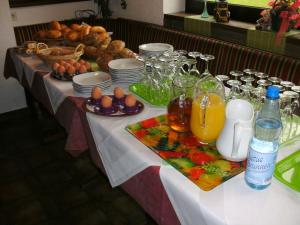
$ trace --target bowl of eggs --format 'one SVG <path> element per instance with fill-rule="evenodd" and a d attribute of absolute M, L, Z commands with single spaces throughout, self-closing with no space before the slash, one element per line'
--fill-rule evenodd
<path fill-rule="evenodd" d="M 82 59 L 78 60 L 80 61 L 73 60 L 75 59 L 72 59 L 68 60 L 60 60 L 54 63 L 53 62 L 52 69 L 52 74 L 51 72 L 52 77 L 53 77 L 60 80 L 71 81 L 73 77 L 73 76 L 89 72 L 91 72 L 91 64 L 88 62 Z"/>
<path fill-rule="evenodd" d="M 137 100 L 135 96 L 131 94 L 126 94 L 124 90 L 120 87 L 115 87 L 114 90 L 113 95 L 103 95 L 100 87 L 94 87 L 91 92 L 91 97 L 88 98 L 86 102 L 86 107 L 87 111 L 97 114 L 101 115 L 110 116 L 119 116 L 134 115 L 140 113 L 144 108 L 143 103 Z"/>

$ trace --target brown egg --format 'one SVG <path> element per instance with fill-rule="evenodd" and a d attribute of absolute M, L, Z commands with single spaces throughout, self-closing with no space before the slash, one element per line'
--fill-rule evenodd
<path fill-rule="evenodd" d="M 57 62 L 61 65 L 65 63 L 65 61 L 64 60 L 60 60 Z"/>
<path fill-rule="evenodd" d="M 101 98 L 102 94 L 102 89 L 99 87 L 95 86 L 95 88 L 94 86 L 91 93 L 91 97 L 95 100 L 97 100 Z"/>
<path fill-rule="evenodd" d="M 79 69 L 81 65 L 80 63 L 76 62 L 72 65 L 75 67 L 76 71 L 79 71 Z"/>
<path fill-rule="evenodd" d="M 72 66 L 71 64 L 66 62 L 66 64 L 65 62 L 63 66 L 66 68 L 67 71 L 69 67 Z"/>
<path fill-rule="evenodd" d="M 89 62 L 86 62 L 85 66 L 88 71 L 92 70 L 91 69 L 91 66 Z"/>
<path fill-rule="evenodd" d="M 67 69 L 67 73 L 71 76 L 75 74 L 76 73 L 75 66 L 74 68 L 71 64 Z"/>
<path fill-rule="evenodd" d="M 134 107 L 136 104 L 136 100 L 135 96 L 134 96 L 130 94 L 131 95 L 127 95 L 125 99 L 125 105 L 128 107 Z"/>
<path fill-rule="evenodd" d="M 60 75 L 62 75 L 66 72 L 66 68 L 65 67 L 61 65 L 62 66 L 59 66 L 57 70 Z"/>
<path fill-rule="evenodd" d="M 77 62 L 75 59 L 71 59 L 67 61 L 69 62 L 68 63 L 72 64 L 72 65 Z"/>
<path fill-rule="evenodd" d="M 104 108 L 108 108 L 112 106 L 112 98 L 111 98 L 108 96 L 104 96 L 103 98 L 102 96 L 101 104 Z"/>
<path fill-rule="evenodd" d="M 82 64 L 79 68 L 79 72 L 80 74 L 85 73 L 87 72 L 87 68 L 83 65 Z"/>
<path fill-rule="evenodd" d="M 77 62 L 80 63 L 81 65 L 85 65 L 86 61 L 82 59 L 81 59 Z"/>
<path fill-rule="evenodd" d="M 114 92 L 114 96 L 118 99 L 119 99 L 123 98 L 125 94 L 124 93 L 123 89 L 120 87 L 115 87 Z"/>
<path fill-rule="evenodd" d="M 52 65 L 52 69 L 56 72 L 57 72 L 58 68 L 60 65 L 60 64 L 56 62 Z"/>

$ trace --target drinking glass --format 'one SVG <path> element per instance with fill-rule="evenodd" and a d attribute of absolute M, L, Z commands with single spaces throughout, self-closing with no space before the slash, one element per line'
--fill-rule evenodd
<path fill-rule="evenodd" d="M 266 88 L 271 85 L 272 85 L 272 82 L 268 80 L 260 79 L 262 80 L 258 80 L 257 83 L 259 87 L 263 87 Z"/>
<path fill-rule="evenodd" d="M 288 81 L 281 81 L 280 83 L 281 87 L 282 85 L 285 91 L 290 91 L 293 86 L 294 86 L 296 85 L 292 82 Z"/>
<path fill-rule="evenodd" d="M 229 87 L 230 87 L 230 91 L 226 99 L 228 101 L 232 99 L 236 99 L 241 97 L 240 93 L 240 89 L 239 87 L 241 84 L 242 83 L 238 80 L 229 80 L 226 82 Z"/>
<path fill-rule="evenodd" d="M 230 71 L 230 76 L 231 76 L 233 80 L 239 80 L 239 77 L 243 76 L 243 72 L 242 71 L 234 70 L 232 71 Z"/>
<path fill-rule="evenodd" d="M 272 82 L 273 85 L 280 84 L 282 81 L 282 79 L 277 77 L 269 77 L 268 80 Z"/>
<path fill-rule="evenodd" d="M 244 69 L 243 71 L 245 75 L 245 76 L 254 77 L 254 75 L 258 72 L 256 70 L 247 68 L 248 69 Z"/>
<path fill-rule="evenodd" d="M 227 83 L 226 82 L 230 79 L 229 76 L 225 75 L 216 75 L 216 79 L 220 80 L 223 84 L 225 86 L 227 86 Z"/>
<path fill-rule="evenodd" d="M 206 77 L 204 76 L 212 75 L 209 71 L 209 61 L 213 60 L 216 58 L 212 55 L 206 54 L 201 54 L 200 58 L 205 61 L 205 70 L 201 75 L 201 77 Z"/>
<path fill-rule="evenodd" d="M 255 78 L 250 76 L 242 76 L 240 79 L 246 84 L 244 85 L 248 87 L 251 88 L 254 86 L 252 86 L 252 82 L 255 81 Z"/>

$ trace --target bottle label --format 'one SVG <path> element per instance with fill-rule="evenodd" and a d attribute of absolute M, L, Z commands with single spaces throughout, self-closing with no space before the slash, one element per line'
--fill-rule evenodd
<path fill-rule="evenodd" d="M 257 185 L 266 185 L 270 184 L 272 177 L 274 171 L 277 154 L 277 151 L 276 151 L 269 153 L 262 153 L 255 150 L 250 146 L 249 153 L 247 161 L 246 176 L 247 181 L 250 183 Z"/>

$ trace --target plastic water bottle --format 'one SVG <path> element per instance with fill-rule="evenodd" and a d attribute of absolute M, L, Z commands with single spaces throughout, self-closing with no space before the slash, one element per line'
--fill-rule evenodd
<path fill-rule="evenodd" d="M 279 103 L 279 89 L 271 85 L 267 90 L 266 99 L 264 104 L 256 119 L 255 124 L 254 136 L 250 142 L 248 155 L 247 162 L 247 166 L 245 176 L 245 180 L 248 185 L 253 188 L 259 190 L 264 189 L 270 185 L 275 166 L 279 144 L 279 137 L 282 129 L 282 125 L 281 121 Z"/>

